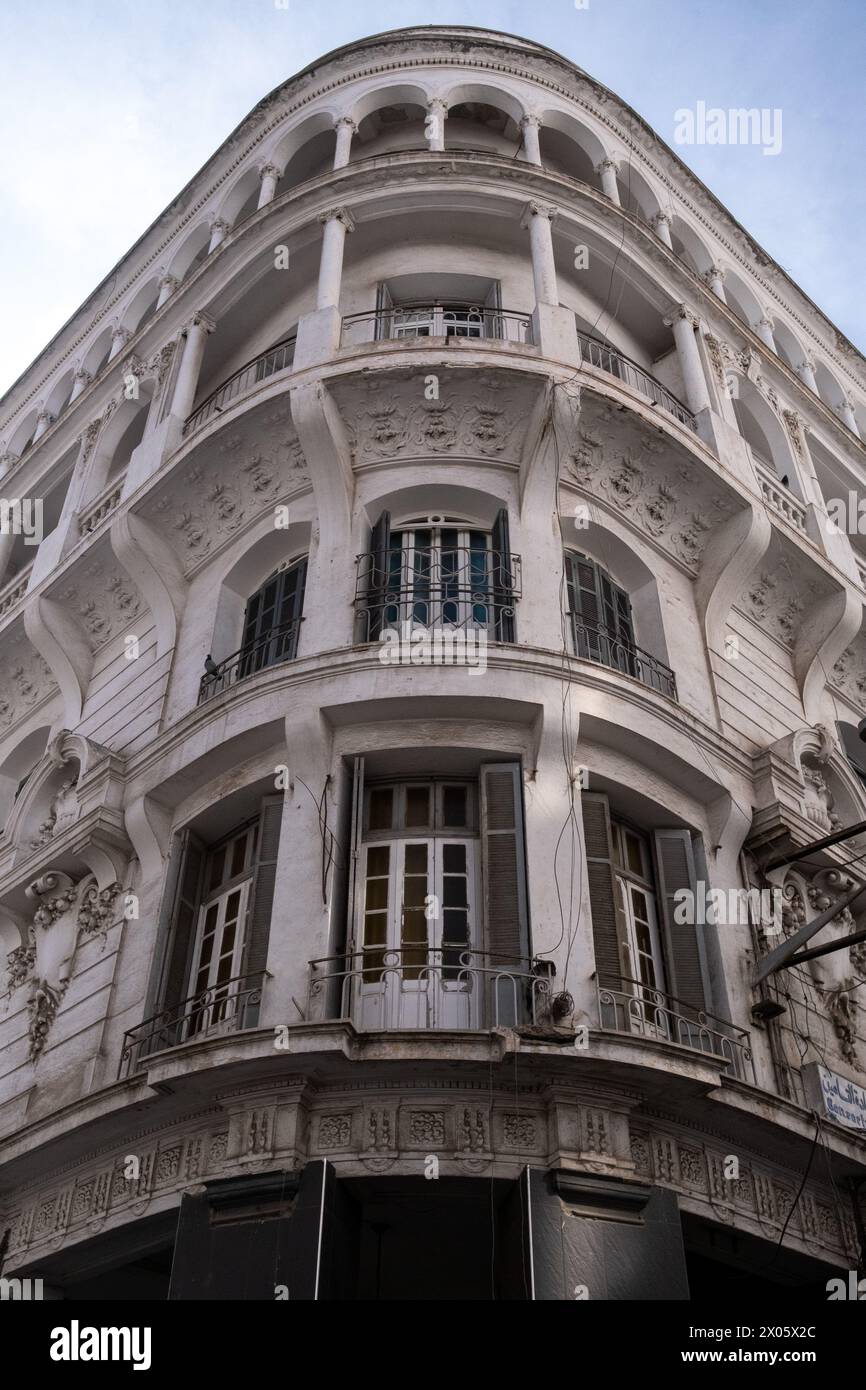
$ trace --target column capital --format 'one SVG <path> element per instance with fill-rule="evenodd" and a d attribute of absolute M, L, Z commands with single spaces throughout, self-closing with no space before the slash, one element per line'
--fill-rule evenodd
<path fill-rule="evenodd" d="M 282 172 L 275 164 L 269 162 L 258 166 L 258 174 L 261 181 L 268 177 L 279 180 Z"/>
<path fill-rule="evenodd" d="M 595 167 L 595 172 L 600 176 L 607 171 L 611 171 L 615 173 L 619 172 L 619 162 L 613 158 L 608 156 L 603 160 L 598 163 Z"/>
<path fill-rule="evenodd" d="M 528 228 L 533 218 L 547 219 L 551 223 L 559 216 L 559 209 L 552 205 L 532 200 L 525 205 L 521 219 L 521 227 Z"/>
<path fill-rule="evenodd" d="M 20 456 L 9 451 L 0 452 L 0 478 L 8 472 L 18 463 Z"/>
<path fill-rule="evenodd" d="M 446 115 L 450 107 L 448 101 L 442 97 L 434 97 L 428 102 L 427 111 L 431 113 L 440 112 Z"/>
<path fill-rule="evenodd" d="M 80 366 L 73 372 L 73 383 L 82 382 L 82 387 L 86 387 L 93 379 L 93 374 Z"/>
<path fill-rule="evenodd" d="M 111 336 L 112 340 L 119 340 L 124 344 L 131 338 L 132 334 L 131 330 L 123 326 L 115 320 L 110 326 Z"/>
<path fill-rule="evenodd" d="M 665 326 L 672 327 L 679 321 L 684 320 L 688 322 L 693 328 L 697 328 L 699 324 L 699 317 L 690 307 L 683 303 L 680 303 L 672 308 L 670 312 L 663 320 Z"/>
<path fill-rule="evenodd" d="M 655 228 L 660 224 L 666 224 L 670 228 L 672 221 L 672 217 L 670 213 L 664 211 L 660 211 L 651 217 L 651 225 Z"/>
<path fill-rule="evenodd" d="M 774 322 L 765 311 L 756 322 L 756 327 L 760 327 L 767 328 L 771 330 L 774 328 Z"/>
<path fill-rule="evenodd" d="M 358 128 L 357 124 L 351 116 L 347 115 L 342 115 L 335 118 L 334 123 L 334 129 L 337 130 L 342 126 L 348 127 L 353 134 L 357 132 Z"/>
<path fill-rule="evenodd" d="M 816 360 L 812 355 L 807 353 L 801 362 L 794 368 L 799 372 L 805 371 L 814 373 L 816 365 Z"/>
<path fill-rule="evenodd" d="M 222 217 L 216 217 L 209 223 L 211 234 L 218 230 L 224 234 L 231 230 L 232 224 Z"/>
<path fill-rule="evenodd" d="M 726 276 L 726 268 L 714 263 L 704 272 L 702 277 L 709 285 L 715 280 L 724 283 Z"/>
<path fill-rule="evenodd" d="M 160 277 L 158 281 L 158 289 L 168 289 L 173 293 L 180 283 L 179 277 L 165 271 Z"/>
<path fill-rule="evenodd" d="M 519 128 L 524 129 L 528 127 L 532 127 L 539 129 L 543 127 L 543 120 L 541 116 L 535 113 L 527 113 L 521 119 L 519 123 Z"/>
<path fill-rule="evenodd" d="M 349 210 L 344 207 L 337 207 L 325 211 L 319 214 L 319 221 L 323 224 L 336 220 L 342 222 L 347 232 L 351 232 L 355 230 L 355 222 Z"/>
<path fill-rule="evenodd" d="M 187 333 L 192 329 L 196 328 L 200 329 L 207 334 L 214 332 L 216 327 L 216 322 L 203 311 L 196 311 L 185 325 L 184 329 Z"/>

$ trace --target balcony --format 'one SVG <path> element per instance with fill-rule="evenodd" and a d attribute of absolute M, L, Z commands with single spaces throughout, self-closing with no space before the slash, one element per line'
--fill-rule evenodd
<path fill-rule="evenodd" d="M 0 589 L 0 618 L 10 611 L 25 595 L 33 566 L 33 561 L 31 561 Z"/>
<path fill-rule="evenodd" d="M 200 682 L 197 704 L 200 705 L 246 678 L 268 667 L 292 660 L 296 657 L 302 618 L 298 618 L 289 623 L 272 629 L 256 643 L 243 647 L 205 673 Z"/>
<path fill-rule="evenodd" d="M 221 413 L 231 404 L 263 380 L 290 368 L 293 364 L 296 339 L 294 334 L 248 362 L 211 393 L 186 420 L 182 431 L 185 437 L 200 429 L 208 420 Z"/>
<path fill-rule="evenodd" d="M 700 1053 L 715 1061 L 729 1077 L 752 1084 L 757 1084 L 749 1032 L 637 981 L 622 978 L 619 990 L 598 986 L 599 1020 L 601 1030 L 684 1047 Z"/>
<path fill-rule="evenodd" d="M 514 641 L 515 602 L 521 595 L 521 557 L 513 553 L 459 546 L 432 548 L 392 549 L 381 552 L 365 552 L 357 557 L 355 608 L 362 642 L 377 641 L 385 630 L 475 634 L 482 633 L 491 641 Z"/>
<path fill-rule="evenodd" d="M 548 975 L 535 972 L 528 962 L 505 962 L 502 957 L 459 947 L 411 946 L 391 949 L 379 947 L 310 962 L 306 1017 L 312 1021 L 349 1021 L 360 1032 L 416 1030 L 486 1031 L 497 1027 L 533 1026 L 549 1019 L 550 983 Z"/>
<path fill-rule="evenodd" d="M 259 972 L 227 980 L 186 999 L 173 1008 L 158 1013 L 125 1033 L 118 1074 L 119 1078 L 130 1076 L 140 1069 L 146 1058 L 191 1041 L 231 1034 L 257 1026 L 263 987 L 268 972 Z"/>
<path fill-rule="evenodd" d="M 647 686 L 672 699 L 677 700 L 676 678 L 673 671 L 657 658 L 633 644 L 620 639 L 605 626 L 591 623 L 578 614 L 571 612 L 568 616 L 572 632 L 575 656 L 591 660 L 636 679 Z"/>
<path fill-rule="evenodd" d="M 806 533 L 806 507 L 799 502 L 791 491 L 779 480 L 773 467 L 752 449 L 752 455 L 762 495 L 767 505 L 793 527 L 801 532 Z"/>
<path fill-rule="evenodd" d="M 448 302 L 444 303 L 402 305 L 348 316 L 343 319 L 341 346 L 350 347 L 383 340 L 414 340 L 426 338 L 462 339 L 478 341 L 493 341 L 523 345 L 533 345 L 532 320 L 529 313 Z"/>
<path fill-rule="evenodd" d="M 611 375 L 650 400 L 652 404 L 664 410 L 693 431 L 697 430 L 695 417 L 676 397 L 649 374 L 630 359 L 610 346 L 579 331 L 578 336 L 582 363 Z"/>

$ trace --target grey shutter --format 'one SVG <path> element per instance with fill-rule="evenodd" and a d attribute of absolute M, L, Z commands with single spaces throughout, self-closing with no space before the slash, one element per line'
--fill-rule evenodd
<path fill-rule="evenodd" d="M 492 282 L 484 303 L 485 315 L 485 325 L 484 334 L 485 338 L 503 339 L 507 336 L 503 319 L 500 312 L 501 308 L 501 284 L 498 279 Z"/>
<path fill-rule="evenodd" d="M 507 509 L 501 509 L 497 515 L 492 532 L 494 620 L 494 634 L 497 641 L 513 643 L 515 638 L 513 582 L 512 576 L 508 514 Z"/>
<path fill-rule="evenodd" d="M 581 796 L 584 842 L 587 864 L 587 875 L 592 917 L 592 926 L 597 984 L 604 989 L 621 989 L 623 976 L 628 976 L 625 925 L 614 869 L 613 844 L 608 799 L 602 794 L 583 791 Z"/>
<path fill-rule="evenodd" d="M 378 640 L 383 628 L 384 603 L 388 574 L 391 544 L 391 519 L 389 511 L 383 511 L 372 530 L 370 548 L 371 553 L 366 602 L 367 606 L 367 630 L 362 635 L 362 640 L 373 641 Z"/>
<path fill-rule="evenodd" d="M 358 891 L 358 873 L 360 858 L 363 827 L 364 797 L 364 779 L 365 763 L 362 755 L 354 758 L 351 812 L 351 827 L 348 893 L 348 922 L 347 951 L 350 956 L 355 951 L 358 938 L 356 918 Z"/>
<path fill-rule="evenodd" d="M 179 1007 L 187 994 L 190 957 L 195 939 L 201 880 L 205 854 L 203 845 L 191 830 L 187 829 L 182 836 L 180 866 L 171 911 L 171 924 L 165 960 L 165 967 L 159 1005 L 161 1011 L 170 1011 Z"/>
<path fill-rule="evenodd" d="M 266 971 L 269 939 L 284 800 L 283 795 L 264 797 L 260 816 L 256 865 L 246 927 L 243 969 L 244 976 L 256 975 Z"/>
<path fill-rule="evenodd" d="M 671 994 L 677 999 L 697 1009 L 703 1009 L 709 996 L 705 956 L 700 933 L 703 929 L 691 923 L 678 924 L 675 920 L 675 893 L 682 888 L 696 893 L 695 862 L 691 834 L 687 828 L 663 828 L 654 832 L 654 841 L 659 898 L 666 945 L 666 962 Z"/>
<path fill-rule="evenodd" d="M 530 953 L 523 815 L 522 772 L 520 763 L 483 764 L 480 769 L 482 876 L 486 951 L 490 954 L 492 968 L 527 965 Z"/>

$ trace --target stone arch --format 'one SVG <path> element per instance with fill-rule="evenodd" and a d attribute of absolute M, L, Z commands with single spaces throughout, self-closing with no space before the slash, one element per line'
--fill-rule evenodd
<path fill-rule="evenodd" d="M 651 223 L 653 217 L 661 211 L 661 204 L 658 196 L 651 184 L 639 170 L 625 158 L 619 162 L 617 181 L 622 207 L 635 214 L 646 223 Z"/>
<path fill-rule="evenodd" d="M 313 175 L 308 170 L 318 167 L 329 154 L 332 158 L 336 138 L 334 112 L 328 108 L 309 115 L 296 125 L 279 135 L 261 157 L 261 163 L 273 165 L 282 172 L 275 192 L 277 197 Z"/>
<path fill-rule="evenodd" d="M 542 163 L 547 167 L 552 167 L 599 189 L 600 183 L 596 168 L 607 156 L 607 152 L 600 138 L 585 124 L 569 113 L 556 109 L 546 109 L 541 112 L 542 126 L 540 132 Z"/>
<path fill-rule="evenodd" d="M 741 376 L 737 378 L 737 391 L 733 399 L 733 406 L 740 433 L 749 445 L 754 455 L 781 478 L 788 476 L 791 490 L 801 495 L 799 479 L 788 437 L 780 421 L 765 399 L 748 378 Z"/>
<path fill-rule="evenodd" d="M 256 164 L 245 169 L 227 192 L 217 207 L 216 217 L 227 222 L 231 227 L 256 210 L 260 185 L 259 165 Z"/>
<path fill-rule="evenodd" d="M 127 467 L 132 453 L 141 441 L 145 429 L 154 389 L 154 381 L 140 380 L 139 398 L 135 400 L 122 398 L 101 430 L 88 468 L 86 481 L 82 489 L 81 504 L 84 505 Z"/>
<path fill-rule="evenodd" d="M 477 105 L 493 107 L 503 111 L 519 129 L 520 122 L 527 113 L 524 104 L 521 99 L 507 89 L 497 84 L 482 81 L 469 83 L 464 82 L 458 83 L 441 93 L 448 106 L 449 112 L 461 105 Z M 446 124 L 446 148 L 448 142 Z"/>
<path fill-rule="evenodd" d="M 105 327 L 96 337 L 88 349 L 82 360 L 82 369 L 88 372 L 93 377 L 97 376 L 107 361 L 111 348 L 112 331 L 110 327 Z"/>
<path fill-rule="evenodd" d="M 773 334 L 779 356 L 796 372 L 806 357 L 805 350 L 797 337 L 787 325 L 777 317 L 773 319 Z"/>
<path fill-rule="evenodd" d="M 31 443 L 37 424 L 38 408 L 34 407 L 25 415 L 17 427 L 10 436 L 7 451 L 16 456 L 22 456 Z"/>
<path fill-rule="evenodd" d="M 7 754 L 0 765 L 0 832 L 1 836 L 14 806 L 25 789 L 27 783 L 44 756 L 48 745 L 51 730 L 49 725 L 42 724 L 33 729 L 20 740 Z"/>
<path fill-rule="evenodd" d="M 725 286 L 725 294 L 727 302 L 733 311 L 742 322 L 752 329 L 763 316 L 764 311 L 757 297 L 744 280 L 736 271 L 728 270 L 726 275 Z"/>
<path fill-rule="evenodd" d="M 671 221 L 671 238 L 673 249 L 681 260 L 698 275 L 703 276 L 713 263 L 713 258 L 703 240 L 684 219 L 675 214 Z"/>
<path fill-rule="evenodd" d="M 159 293 L 158 277 L 154 276 L 144 284 L 118 317 L 119 326 L 134 334 L 155 314 Z"/>
<path fill-rule="evenodd" d="M 62 375 L 52 389 L 46 399 L 46 410 L 56 419 L 68 405 L 73 387 L 73 372 L 71 368 Z"/>
<path fill-rule="evenodd" d="M 396 80 L 390 83 L 385 83 L 367 91 L 358 98 L 347 113 L 357 126 L 382 107 L 399 106 L 420 107 L 425 114 L 431 99 L 431 93 L 427 88 L 419 84 Z"/>
<path fill-rule="evenodd" d="M 203 219 L 193 227 L 171 260 L 167 271 L 179 281 L 183 281 L 190 276 L 201 262 L 206 258 L 211 234 L 209 221 Z"/>
<path fill-rule="evenodd" d="M 843 389 L 834 373 L 829 369 L 823 360 L 816 359 L 814 371 L 820 397 L 834 413 L 838 414 L 838 409 L 845 396 Z"/>
<path fill-rule="evenodd" d="M 223 661 L 241 646 L 243 617 L 248 598 L 275 572 L 310 553 L 312 525 L 309 520 L 297 520 L 284 529 L 275 528 L 272 514 L 265 517 L 253 531 L 242 553 L 234 556 L 220 578 L 214 577 L 218 591 L 210 653 L 217 663 Z"/>

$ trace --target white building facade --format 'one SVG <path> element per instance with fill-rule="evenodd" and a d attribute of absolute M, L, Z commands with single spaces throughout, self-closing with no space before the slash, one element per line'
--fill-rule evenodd
<path fill-rule="evenodd" d="M 866 467 L 866 363 L 633 110 L 579 69 L 539 45 L 490 32 L 440 27 L 383 34 L 327 56 L 263 100 L 0 401 L 0 494 L 19 521 L 0 536 L 0 1228 L 7 1276 L 42 1277 L 53 1297 L 310 1298 L 697 1298 L 749 1277 L 812 1296 L 861 1257 L 866 1087 L 865 944 L 857 942 L 752 983 L 756 961 L 862 881 L 866 837 L 796 852 L 866 818 L 866 753 L 856 737 L 866 691 L 866 543 L 839 511 L 856 512 Z M 811 948 L 856 933 L 856 904 L 812 937 Z M 42 507 L 42 543 L 23 533 L 33 501 Z"/>

